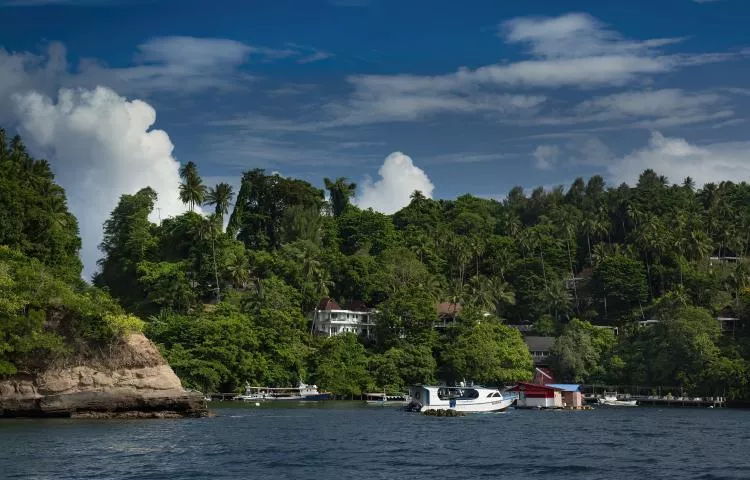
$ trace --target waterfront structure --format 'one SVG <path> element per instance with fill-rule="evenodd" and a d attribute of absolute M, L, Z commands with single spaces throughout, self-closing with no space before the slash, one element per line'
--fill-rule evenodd
<path fill-rule="evenodd" d="M 545 386 L 560 389 L 562 395 L 563 405 L 565 407 L 579 408 L 583 406 L 583 397 L 580 386 L 576 384 L 556 384 L 552 383 Z"/>
<path fill-rule="evenodd" d="M 510 390 L 518 393 L 517 408 L 563 408 L 563 401 L 562 390 L 548 385 L 540 385 L 531 383 L 521 382 Z"/>
<path fill-rule="evenodd" d="M 369 308 L 361 301 L 350 302 L 342 307 L 331 298 L 326 297 L 321 300 L 312 314 L 312 331 L 320 335 L 331 336 L 346 333 L 352 333 L 369 338 L 374 338 L 375 319 L 377 311 Z"/>
<path fill-rule="evenodd" d="M 246 401 L 314 401 L 327 400 L 332 398 L 332 394 L 325 392 L 320 392 L 316 385 L 310 385 L 300 382 L 297 388 L 287 388 L 254 387 L 247 384 L 245 394 L 234 397 L 233 400 Z"/>

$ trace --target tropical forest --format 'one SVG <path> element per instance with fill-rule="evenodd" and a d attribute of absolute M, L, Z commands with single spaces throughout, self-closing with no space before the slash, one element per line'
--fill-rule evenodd
<path fill-rule="evenodd" d="M 471 381 L 492 386 L 532 379 L 535 367 L 523 336 L 555 337 L 549 364 L 559 381 L 613 385 L 674 386 L 692 394 L 715 394 L 737 399 L 750 399 L 750 329 L 743 328 L 750 315 L 750 185 L 728 181 L 697 187 L 691 178 L 675 181 L 648 169 L 631 185 L 608 185 L 600 175 L 551 189 L 514 187 L 501 202 L 466 194 L 455 199 L 432 199 L 415 190 L 408 205 L 391 216 L 355 206 L 356 185 L 346 178 L 322 179 L 320 186 L 247 166 L 236 191 L 230 184 L 205 185 L 196 162 L 181 165 L 179 194 L 187 212 L 154 222 L 157 194 L 149 185 L 122 196 L 104 225 L 97 274 L 82 281 L 77 220 L 68 210 L 64 190 L 55 183 L 50 163 L 30 156 L 19 137 L 10 139 L 0 130 L 0 375 L 9 375 L 73 357 L 81 352 L 101 348 L 123 331 L 141 330 L 158 346 L 184 385 L 206 392 L 238 392 L 248 385 L 284 387 L 306 381 L 345 398 L 372 391 L 399 391 L 412 383 Z M 358 301 L 377 311 L 374 336 L 315 334 L 310 315 L 327 296 L 340 304 Z M 448 324 L 438 328 L 438 304 L 461 306 Z"/>

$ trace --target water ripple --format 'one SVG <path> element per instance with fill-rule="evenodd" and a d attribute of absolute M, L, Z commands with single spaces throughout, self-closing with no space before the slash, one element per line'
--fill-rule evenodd
<path fill-rule="evenodd" d="M 0 422 L 0 479 L 66 480 L 96 479 L 172 479 L 176 480 L 254 478 L 293 479 L 315 477 L 340 479 L 445 478 L 574 478 L 578 479 L 691 478 L 711 480 L 748 478 L 750 458 L 746 453 L 750 415 L 748 411 L 683 409 L 605 409 L 581 412 L 511 411 L 501 415 L 482 415 L 457 418 L 431 418 L 386 408 L 367 408 L 345 403 L 330 403 L 320 406 L 222 408 L 215 418 L 177 421 L 130 421 L 12 420 Z"/>

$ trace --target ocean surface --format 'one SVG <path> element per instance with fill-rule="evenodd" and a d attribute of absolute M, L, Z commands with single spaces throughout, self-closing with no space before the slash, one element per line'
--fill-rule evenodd
<path fill-rule="evenodd" d="M 206 419 L 102 421 L 56 419 L 0 421 L 0 479 L 17 479 L 422 479 L 522 478 L 527 479 L 750 479 L 750 410 L 713 409 L 601 408 L 591 411 L 516 411 L 451 418 L 437 418 L 407 413 L 393 407 L 366 407 L 354 402 L 327 402 L 316 405 L 219 405 L 215 417 Z"/>

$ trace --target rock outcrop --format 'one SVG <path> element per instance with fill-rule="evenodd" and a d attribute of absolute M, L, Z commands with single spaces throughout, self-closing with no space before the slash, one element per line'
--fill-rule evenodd
<path fill-rule="evenodd" d="M 74 366 L 53 367 L 35 374 L 19 374 L 0 382 L 0 416 L 50 416 L 111 418 L 116 417 L 126 418 L 203 416 L 207 414 L 206 404 L 200 393 L 184 390 L 180 381 L 153 344 L 143 334 L 131 334 L 124 341 L 96 359 L 82 362 Z"/>

